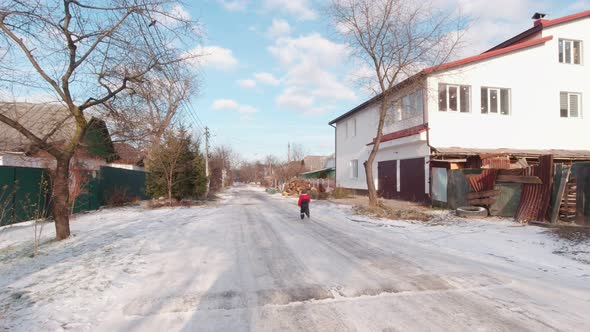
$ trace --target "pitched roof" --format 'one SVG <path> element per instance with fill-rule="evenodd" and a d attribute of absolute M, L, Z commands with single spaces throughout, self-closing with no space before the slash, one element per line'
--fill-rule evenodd
<path fill-rule="evenodd" d="M 553 26 L 559 24 L 570 22 L 575 20 L 587 17 L 590 17 L 590 10 L 585 10 L 587 11 L 584 11 L 573 14 L 559 18 L 548 20 L 550 19 L 541 19 L 536 21 L 534 25 L 541 25 L 544 27 L 548 27 Z"/>
<path fill-rule="evenodd" d="M 324 167 L 325 161 L 328 157 L 327 156 L 313 155 L 307 155 L 309 156 L 305 156 L 303 160 L 304 160 L 305 167 L 310 171 L 316 170 L 320 169 Z"/>
<path fill-rule="evenodd" d="M 493 51 L 507 47 L 515 44 L 541 31 L 545 28 L 553 26 L 564 23 L 567 23 L 581 18 L 590 17 L 590 10 L 577 13 L 559 18 L 553 19 L 540 19 L 535 21 L 533 27 L 503 42 L 486 51 L 485 53 Z"/>
<path fill-rule="evenodd" d="M 541 38 L 532 40 L 520 43 L 507 47 L 473 56 L 465 58 L 455 61 L 424 69 L 423 72 L 427 74 L 444 70 L 462 66 L 468 64 L 484 60 L 501 55 L 503 55 L 515 51 L 520 50 L 541 44 L 553 39 L 553 35 Z"/>
<path fill-rule="evenodd" d="M 516 51 L 543 44 L 553 38 L 553 36 L 548 36 L 541 38 L 523 41 L 524 40 L 547 27 L 569 22 L 586 17 L 590 17 L 590 10 L 585 11 L 551 20 L 543 19 L 537 20 L 534 27 L 523 32 L 496 46 L 481 54 L 469 57 L 443 64 L 427 68 L 396 85 L 393 89 L 399 89 L 401 84 L 407 84 L 407 81 L 436 72 L 461 66 L 484 60 Z M 375 96 L 329 122 L 329 126 L 352 115 L 379 100 L 382 94 Z"/>
<path fill-rule="evenodd" d="M 74 120 L 67 108 L 60 104 L 51 103 L 43 104 L 38 104 L 15 102 L 0 102 L 0 114 L 4 115 L 11 119 L 16 121 L 32 133 L 41 138 L 55 130 L 47 141 L 53 144 L 61 143 L 71 138 L 75 131 L 76 125 Z M 15 129 L 0 121 L 0 150 L 25 151 L 31 145 L 31 141 Z"/>
<path fill-rule="evenodd" d="M 402 88 L 406 85 L 422 77 L 432 73 L 454 68 L 484 60 L 519 50 L 542 44 L 552 39 L 554 37 L 551 36 L 520 43 L 501 49 L 495 51 L 469 57 L 435 66 L 427 68 L 412 76 L 393 87 L 392 90 L 397 90 Z M 329 122 L 329 125 L 331 125 L 343 119 L 344 119 L 381 99 L 382 94 L 375 96 Z"/>
<path fill-rule="evenodd" d="M 127 143 L 117 142 L 119 143 L 113 143 L 114 148 L 115 152 L 118 157 L 114 162 L 128 164 L 138 165 L 143 163 L 144 156 L 142 154 L 139 150 Z"/>

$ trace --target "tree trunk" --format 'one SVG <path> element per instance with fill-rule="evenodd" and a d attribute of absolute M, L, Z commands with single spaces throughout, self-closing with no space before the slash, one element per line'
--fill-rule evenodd
<path fill-rule="evenodd" d="M 376 157 L 383 134 L 383 130 L 387 109 L 387 96 L 383 92 L 380 104 L 379 122 L 378 125 L 377 134 L 371 151 L 367 160 L 363 163 L 365 170 L 367 184 L 369 203 L 369 207 L 377 207 L 379 203 L 373 175 L 373 164 Z"/>
<path fill-rule="evenodd" d="M 172 206 L 172 197 L 173 181 L 170 177 L 168 180 L 167 178 L 168 195 L 168 201 L 170 206 Z"/>
<path fill-rule="evenodd" d="M 69 218 L 70 214 L 69 199 L 69 158 L 63 158 L 57 159 L 57 167 L 54 174 L 52 183 L 53 203 L 53 214 L 56 231 L 56 240 L 62 240 L 68 238 L 70 235 Z"/>
<path fill-rule="evenodd" d="M 368 160 L 364 162 L 365 172 L 366 177 L 367 181 L 368 192 L 369 204 L 370 207 L 378 207 L 378 198 L 374 180 L 373 170 L 372 166 L 376 155 L 376 153 L 370 153 Z"/>

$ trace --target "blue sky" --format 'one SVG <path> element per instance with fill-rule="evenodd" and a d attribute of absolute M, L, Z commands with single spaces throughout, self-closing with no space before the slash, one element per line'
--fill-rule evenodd
<path fill-rule="evenodd" d="M 285 159 L 288 142 L 301 144 L 309 154 L 331 154 L 334 150 L 333 129 L 327 124 L 330 120 L 347 111 L 369 97 L 368 93 L 354 82 L 356 78 L 367 69 L 351 60 L 346 51 L 346 45 L 339 41 L 321 10 L 328 1 L 294 0 L 209 0 L 196 3 L 186 3 L 184 8 L 192 17 L 203 25 L 205 36 L 197 50 L 205 54 L 200 63 L 201 85 L 200 94 L 191 101 L 201 122 L 211 128 L 213 145 L 228 144 L 246 160 L 260 159 L 269 153 Z M 467 34 L 461 56 L 476 54 L 532 26 L 531 16 L 536 11 L 549 13 L 551 19 L 590 8 L 590 1 L 476 0 L 433 0 L 438 6 L 460 6 L 463 13 L 473 20 Z"/>

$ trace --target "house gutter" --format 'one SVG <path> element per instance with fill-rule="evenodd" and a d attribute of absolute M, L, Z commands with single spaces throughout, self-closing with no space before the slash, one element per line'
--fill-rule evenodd
<path fill-rule="evenodd" d="M 329 125 L 334 128 L 334 141 L 335 145 L 334 158 L 334 170 L 335 168 L 334 177 L 334 183 L 335 187 L 334 190 L 337 186 L 337 174 L 338 170 L 337 163 L 337 139 L 336 126 L 334 126 L 333 122 L 330 122 Z"/>

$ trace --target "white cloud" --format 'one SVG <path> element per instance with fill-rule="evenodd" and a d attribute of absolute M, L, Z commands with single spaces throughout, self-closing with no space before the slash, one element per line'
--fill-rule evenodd
<path fill-rule="evenodd" d="M 277 11 L 290 14 L 294 16 L 299 20 L 312 20 L 318 17 L 317 13 L 312 9 L 310 4 L 309 4 L 308 0 L 265 0 L 264 5 L 265 9 L 269 11 Z"/>
<path fill-rule="evenodd" d="M 242 105 L 235 101 L 230 99 L 218 99 L 213 102 L 212 107 L 213 110 L 234 110 L 242 114 L 249 114 L 258 112 L 258 109 L 252 106 L 246 105 Z"/>
<path fill-rule="evenodd" d="M 281 81 L 285 84 L 285 88 L 280 96 L 275 100 L 279 107 L 294 109 L 308 113 L 321 113 L 332 109 L 327 106 L 339 101 L 356 99 L 355 92 L 345 84 L 345 79 L 342 75 L 349 53 L 346 45 L 337 43 L 324 38 L 318 32 L 295 38 L 285 37 L 279 38 L 268 50 L 276 58 L 286 71 Z"/>
<path fill-rule="evenodd" d="M 248 89 L 256 87 L 256 81 L 251 79 L 245 79 L 241 80 L 238 80 L 237 82 L 240 87 L 244 88 L 248 88 Z"/>
<path fill-rule="evenodd" d="M 282 19 L 273 19 L 271 26 L 267 29 L 267 36 L 274 38 L 285 35 L 288 35 L 291 31 L 291 27 L 287 21 Z"/>
<path fill-rule="evenodd" d="M 458 52 L 457 56 L 461 57 L 479 54 L 496 45 L 533 26 L 533 22 L 530 18 L 535 11 L 544 12 L 550 10 L 546 1 L 528 0 L 499 0 L 495 1 L 479 0 L 434 0 L 436 5 L 444 9 L 456 9 L 463 16 L 470 21 L 470 25 L 464 32 L 462 43 L 463 47 Z"/>
<path fill-rule="evenodd" d="M 213 110 L 232 109 L 237 109 L 238 105 L 238 103 L 233 100 L 229 99 L 218 99 L 220 100 L 215 100 L 212 105 Z"/>
<path fill-rule="evenodd" d="M 247 0 L 218 0 L 218 1 L 226 10 L 233 11 L 241 11 L 245 10 L 249 1 Z"/>
<path fill-rule="evenodd" d="M 573 3 L 566 7 L 566 10 L 562 13 L 559 14 L 561 15 L 567 15 L 572 14 L 590 9 L 590 1 L 588 0 L 580 0 Z"/>
<path fill-rule="evenodd" d="M 210 66 L 219 69 L 224 70 L 228 70 L 234 68 L 238 64 L 238 60 L 233 56 L 232 50 L 219 46 L 197 46 L 190 51 L 185 55 L 190 56 L 195 56 L 189 61 L 197 65 Z"/>
<path fill-rule="evenodd" d="M 283 65 L 289 65 L 303 58 L 312 58 L 321 64 L 326 65 L 336 65 L 343 62 L 347 57 L 349 53 L 345 44 L 339 44 L 324 38 L 318 33 L 314 33 L 296 38 L 285 37 L 279 38 L 273 46 L 269 47 L 270 53 L 279 59 Z"/>
<path fill-rule="evenodd" d="M 246 114 L 255 113 L 259 111 L 254 107 L 247 105 L 239 105 L 237 110 L 238 110 L 239 113 Z"/>
<path fill-rule="evenodd" d="M 303 111 L 311 108 L 314 103 L 314 98 L 312 97 L 303 90 L 291 87 L 284 90 L 282 94 L 278 96 L 277 101 L 278 106 Z"/>
<path fill-rule="evenodd" d="M 254 76 L 256 80 L 262 83 L 275 86 L 280 84 L 280 80 L 274 77 L 272 74 L 264 72 L 259 72 L 261 73 L 255 73 Z"/>

